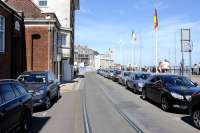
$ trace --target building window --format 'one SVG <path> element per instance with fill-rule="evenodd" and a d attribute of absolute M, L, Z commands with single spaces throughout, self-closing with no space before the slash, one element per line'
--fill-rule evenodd
<path fill-rule="evenodd" d="M 59 34 L 58 37 L 58 44 L 62 46 L 66 46 L 66 35 L 64 34 Z"/>
<path fill-rule="evenodd" d="M 5 17 L 1 16 L 0 17 L 0 52 L 5 52 Z"/>
<path fill-rule="evenodd" d="M 39 6 L 42 7 L 47 7 L 47 0 L 39 0 L 38 3 L 39 1 Z"/>

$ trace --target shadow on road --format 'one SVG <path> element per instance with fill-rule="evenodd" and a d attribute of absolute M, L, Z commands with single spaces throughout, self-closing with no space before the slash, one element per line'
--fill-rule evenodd
<path fill-rule="evenodd" d="M 32 119 L 32 126 L 30 130 L 30 133 L 36 133 L 40 132 L 41 129 L 45 126 L 48 121 L 49 121 L 50 117 L 37 117 L 33 116 Z"/>
<path fill-rule="evenodd" d="M 188 114 L 188 110 L 184 110 L 175 108 L 172 108 L 168 113 L 178 114 L 182 114 L 185 115 L 183 114 L 187 115 Z M 154 106 L 159 107 L 157 108 L 161 109 L 161 105 L 149 99 L 146 100 L 146 101 Z M 140 97 L 143 101 L 142 96 L 140 96 Z"/>
<path fill-rule="evenodd" d="M 48 111 L 44 108 L 46 107 L 40 106 L 42 107 L 34 107 L 33 112 L 35 113 L 39 112 Z M 52 104 L 50 108 L 50 109 L 63 97 L 61 96 L 58 100 L 54 99 L 52 100 Z"/>
<path fill-rule="evenodd" d="M 194 125 L 192 121 L 192 118 L 189 116 L 183 116 L 185 117 L 181 117 L 181 120 L 191 126 L 197 129 Z"/>

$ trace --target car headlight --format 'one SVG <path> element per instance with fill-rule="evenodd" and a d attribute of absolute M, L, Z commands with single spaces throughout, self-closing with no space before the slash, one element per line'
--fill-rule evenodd
<path fill-rule="evenodd" d="M 183 96 L 177 93 L 171 92 L 171 94 L 174 98 L 182 100 L 185 98 Z"/>
<path fill-rule="evenodd" d="M 187 96 L 185 96 L 188 102 L 189 101 L 190 103 L 191 99 L 191 96 L 189 95 Z"/>
<path fill-rule="evenodd" d="M 141 89 L 142 88 L 144 87 L 144 83 L 138 83 L 138 85 Z"/>

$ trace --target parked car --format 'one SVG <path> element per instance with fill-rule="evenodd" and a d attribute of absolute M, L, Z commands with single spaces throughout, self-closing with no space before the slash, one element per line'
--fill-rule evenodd
<path fill-rule="evenodd" d="M 47 109 L 49 109 L 50 108 L 52 99 L 57 98 L 55 99 L 59 99 L 60 97 L 60 89 L 59 85 L 57 81 L 54 77 L 53 73 L 49 71 L 28 71 L 30 72 L 25 72 L 18 77 L 18 80 L 25 85 L 28 89 L 29 93 L 31 93 L 33 97 L 33 105 L 34 107 L 39 106 L 43 106 Z"/>
<path fill-rule="evenodd" d="M 13 80 L 1 80 L 0 83 L 0 133 L 17 132 L 15 131 L 21 129 L 21 132 L 28 132 L 30 128 L 31 121 L 33 108 L 32 105 L 32 96 L 28 93 L 26 89 L 22 84 L 17 81 Z"/>
<path fill-rule="evenodd" d="M 132 72 L 128 78 L 127 77 L 126 88 L 128 88 L 132 89 L 134 93 L 142 92 L 142 88 L 143 88 L 146 81 L 149 77 L 151 75 L 150 73 L 140 72 L 133 72 L 133 74 Z"/>
<path fill-rule="evenodd" d="M 192 98 L 190 104 L 189 112 L 191 116 L 193 122 L 195 126 L 199 129 L 200 129 L 200 92 L 196 92 L 198 93 L 194 93 L 192 96 Z"/>
<path fill-rule="evenodd" d="M 120 70 L 114 70 L 112 78 L 113 81 L 118 82 L 119 76 L 120 75 L 122 71 Z"/>
<path fill-rule="evenodd" d="M 109 70 L 108 79 L 112 79 L 114 70 L 110 69 L 112 70 Z"/>
<path fill-rule="evenodd" d="M 152 75 L 148 80 L 142 90 L 142 98 L 144 99 L 148 98 L 157 103 L 161 104 L 161 108 L 165 111 L 169 111 L 172 108 L 188 109 L 188 106 L 191 99 L 192 94 L 197 92 L 200 91 L 200 88 L 196 86 L 198 85 L 197 84 L 192 82 L 192 81 L 187 78 L 182 76 L 172 75 Z"/>
<path fill-rule="evenodd" d="M 118 83 L 122 85 L 126 85 L 127 78 L 128 78 L 131 73 L 132 72 L 126 71 L 122 71 L 120 75 L 119 76 Z"/>

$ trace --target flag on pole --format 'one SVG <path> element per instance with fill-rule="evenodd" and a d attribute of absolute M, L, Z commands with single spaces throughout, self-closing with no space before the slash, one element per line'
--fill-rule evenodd
<path fill-rule="evenodd" d="M 156 8 L 154 11 L 154 30 L 156 31 L 158 27 L 158 16 Z"/>
<path fill-rule="evenodd" d="M 135 41 L 136 41 L 136 35 L 134 31 L 132 31 L 132 40 Z"/>

